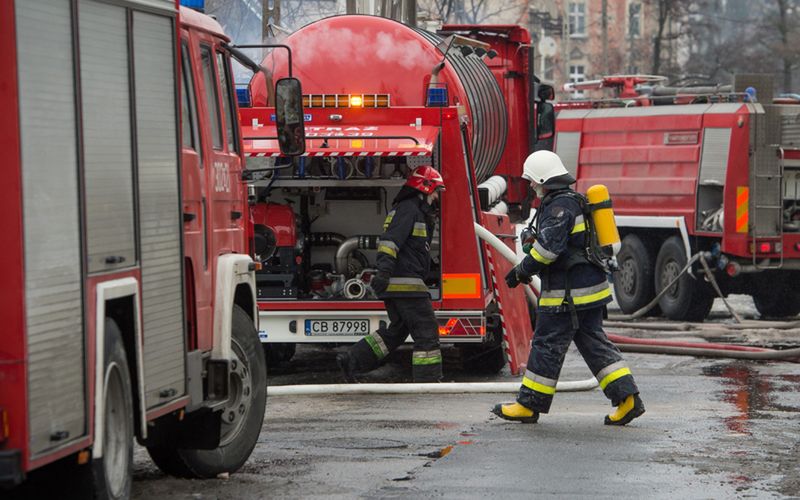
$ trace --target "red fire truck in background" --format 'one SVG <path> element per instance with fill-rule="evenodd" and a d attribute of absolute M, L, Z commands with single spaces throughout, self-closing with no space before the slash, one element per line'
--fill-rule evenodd
<path fill-rule="evenodd" d="M 1 308 L 4 327 L 0 351 L 0 484 L 11 487 L 29 478 L 23 489 L 56 484 L 58 497 L 73 494 L 72 488 L 87 487 L 84 497 L 125 498 L 130 495 L 133 437 L 146 447 L 157 465 L 168 473 L 186 477 L 211 477 L 238 469 L 248 457 L 259 436 L 266 400 L 266 369 L 257 334 L 254 263 L 249 255 L 247 189 L 241 180 L 242 155 L 228 41 L 217 22 L 192 10 L 178 9 L 175 0 L 20 0 L 0 3 L 0 65 L 9 71 L 0 72 L 0 139 L 4 153 L 4 179 L 0 186 L 0 231 L 5 236 L 0 267 L 3 278 Z M 75 482 L 49 481 L 50 473 Z"/>
<path fill-rule="evenodd" d="M 762 316 L 794 316 L 800 311 L 800 106 L 787 99 L 773 101 L 771 78 L 760 75 L 739 75 L 732 86 L 672 87 L 654 83 L 654 77 L 614 77 L 571 85 L 570 90 L 612 87 L 619 93 L 612 99 L 559 103 L 555 149 L 578 180 L 578 191 L 600 182 L 609 187 L 623 244 L 618 257 L 619 270 L 614 274 L 615 296 L 624 313 L 632 313 L 650 302 L 681 270 L 696 252 L 705 252 L 716 266 L 715 275 L 723 293 L 749 293 Z M 702 320 L 709 311 L 716 295 L 696 265 L 693 274 L 686 273 L 659 301 L 660 310 L 667 318 L 678 320 Z"/>
<path fill-rule="evenodd" d="M 427 281 L 439 322 L 442 342 L 460 345 L 474 368 L 498 370 L 506 364 L 506 350 L 514 373 L 525 363 L 531 335 L 528 307 L 522 293 L 510 293 L 502 279 L 511 265 L 476 236 L 475 224 L 482 225 L 514 248 L 515 230 L 511 220 L 520 218 L 520 208 L 530 204 L 526 183 L 520 177 L 523 160 L 535 148 L 536 86 L 528 31 L 517 26 L 445 26 L 437 35 L 387 19 L 359 14 L 327 18 L 310 24 L 288 36 L 284 43 L 291 51 L 272 51 L 261 64 L 275 77 L 292 73 L 302 82 L 305 132 L 305 153 L 292 160 L 281 156 L 275 137 L 275 112 L 263 90 L 262 74 L 251 80 L 252 107 L 240 107 L 245 152 L 252 175 L 257 259 L 263 263 L 256 275 L 261 339 L 271 360 L 289 360 L 297 343 L 350 343 L 388 321 L 384 307 L 369 288 L 377 245 L 390 204 L 411 169 L 425 163 L 440 169 L 448 189 L 442 198 L 439 222 L 432 249 L 433 270 Z M 504 332 L 506 349 L 501 348 Z"/>

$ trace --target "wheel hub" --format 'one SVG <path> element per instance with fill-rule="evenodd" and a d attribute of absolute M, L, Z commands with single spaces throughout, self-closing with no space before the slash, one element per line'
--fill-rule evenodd
<path fill-rule="evenodd" d="M 222 411 L 222 421 L 220 446 L 224 446 L 235 438 L 242 429 L 252 403 L 253 396 L 252 377 L 243 348 L 234 338 L 232 344 L 232 352 L 233 356 L 230 364 L 229 377 L 229 387 L 230 392 L 228 400 Z"/>
<path fill-rule="evenodd" d="M 620 267 L 619 280 L 622 290 L 627 295 L 633 295 L 636 288 L 636 271 L 633 259 L 625 259 Z"/>
<path fill-rule="evenodd" d="M 663 286 L 665 286 L 672 282 L 680 274 L 681 266 L 676 261 L 670 260 L 665 265 L 661 273 L 661 281 Z M 678 282 L 672 285 L 666 293 L 666 295 L 673 299 L 676 299 L 678 295 Z"/>

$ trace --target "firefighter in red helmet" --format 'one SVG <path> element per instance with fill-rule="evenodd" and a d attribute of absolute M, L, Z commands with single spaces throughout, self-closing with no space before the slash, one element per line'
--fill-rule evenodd
<path fill-rule="evenodd" d="M 415 382 L 438 382 L 442 377 L 442 359 L 439 343 L 438 327 L 425 281 L 430 269 L 430 247 L 435 225 L 439 194 L 445 187 L 441 174 L 431 166 L 419 166 L 410 173 L 405 184 L 394 199 L 392 209 L 386 217 L 378 246 L 376 262 L 377 274 L 372 277 L 370 285 L 377 296 L 384 301 L 390 324 L 366 336 L 347 351 L 337 355 L 337 362 L 347 382 L 355 382 L 355 374 L 369 371 L 375 368 L 410 335 L 414 342 L 412 361 L 412 373 Z"/>

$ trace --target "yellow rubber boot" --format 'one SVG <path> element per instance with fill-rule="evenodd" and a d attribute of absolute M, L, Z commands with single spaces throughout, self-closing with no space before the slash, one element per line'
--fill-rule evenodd
<path fill-rule="evenodd" d="M 516 403 L 498 404 L 492 408 L 491 412 L 503 419 L 511 421 L 516 421 L 524 423 L 536 423 L 540 414 L 520 404 L 515 402 Z"/>
<path fill-rule="evenodd" d="M 605 425 L 610 425 L 623 426 L 629 423 L 634 419 L 645 413 L 645 408 L 638 394 L 628 396 L 620 405 L 619 405 L 614 413 L 606 416 L 605 419 Z"/>

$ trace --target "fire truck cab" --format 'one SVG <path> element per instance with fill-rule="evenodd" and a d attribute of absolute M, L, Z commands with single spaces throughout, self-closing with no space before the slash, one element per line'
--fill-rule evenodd
<path fill-rule="evenodd" d="M 131 486 L 133 438 L 146 447 L 160 469 L 181 477 L 210 477 L 237 470 L 250 455 L 260 432 L 266 400 L 266 369 L 257 334 L 254 263 L 249 255 L 247 189 L 241 181 L 242 153 L 227 37 L 214 19 L 177 6 L 175 0 L 22 0 L 0 3 L 0 64 L 10 70 L 0 73 L 0 139 L 4 153 L 4 180 L 0 185 L 0 230 L 5 235 L 0 267 L 3 277 L 1 309 L 5 328 L 0 350 L 0 482 L 5 487 L 19 485 L 29 497 L 70 494 L 86 486 L 103 498 L 128 498 Z"/>

